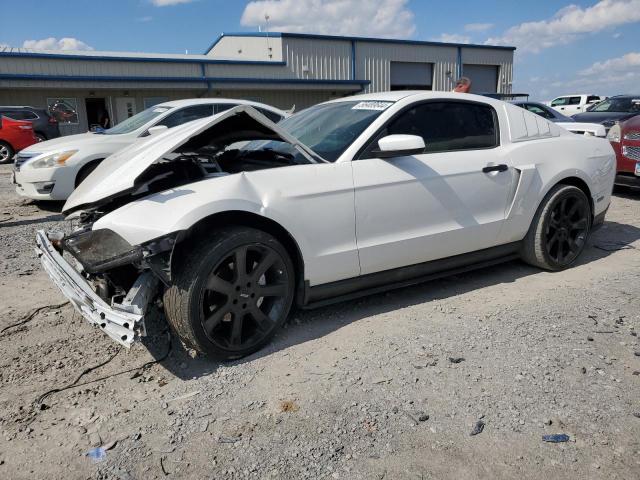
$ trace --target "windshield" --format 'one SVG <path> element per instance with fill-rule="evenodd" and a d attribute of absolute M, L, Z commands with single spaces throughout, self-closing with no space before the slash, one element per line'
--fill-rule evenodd
<path fill-rule="evenodd" d="M 635 97 L 619 97 L 607 99 L 597 104 L 591 109 L 588 111 L 595 112 L 622 112 L 627 113 L 640 112 L 640 96 Z"/>
<path fill-rule="evenodd" d="M 147 109 L 123 121 L 112 128 L 103 131 L 102 133 L 109 135 L 118 134 L 124 134 L 132 132 L 143 126 L 155 118 L 171 109 L 173 107 L 166 107 L 156 106 Z"/>
<path fill-rule="evenodd" d="M 384 110 L 394 102 L 362 102 L 350 101 L 317 105 L 302 111 L 282 121 L 278 125 L 326 160 L 334 163 L 349 146 Z M 243 150 L 270 150 L 296 158 L 300 155 L 298 151 L 288 143 L 275 141 L 254 141 L 246 145 Z"/>

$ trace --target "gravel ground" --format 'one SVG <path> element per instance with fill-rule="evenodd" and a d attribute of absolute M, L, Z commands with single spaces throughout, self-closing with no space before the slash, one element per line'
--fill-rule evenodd
<path fill-rule="evenodd" d="M 565 272 L 548 274 L 517 262 L 295 315 L 269 348 L 241 361 L 223 364 L 192 356 L 167 338 L 164 324 L 158 320 L 147 343 L 124 351 L 66 306 L 42 309 L 27 322 L 0 332 L 0 478 L 98 479 L 228 478 L 427 479 L 518 478 L 633 479 L 640 477 L 640 325 L 640 194 L 617 193 L 603 228 L 594 234 L 579 264 Z M 60 205 L 37 204 L 16 198 L 9 183 L 10 167 L 0 166 L 0 240 L 5 252 L 0 261 L 0 330 L 21 320 L 36 308 L 65 302 L 38 265 L 32 247 L 35 229 L 61 227 Z M 86 369 L 104 364 L 82 376 L 76 385 L 36 401 L 42 393 L 72 384 Z M 542 440 L 548 434 L 568 434 L 568 443 L 550 443 Z M 103 459 L 93 459 L 86 453 L 98 446 L 106 447 Z"/>

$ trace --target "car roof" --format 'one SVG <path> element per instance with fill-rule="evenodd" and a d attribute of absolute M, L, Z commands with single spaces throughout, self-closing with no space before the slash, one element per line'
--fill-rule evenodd
<path fill-rule="evenodd" d="M 557 98 L 568 97 L 579 96 L 599 96 L 599 97 L 603 95 L 598 95 L 591 93 L 576 93 L 574 94 L 565 94 L 554 97 Z"/>
<path fill-rule="evenodd" d="M 415 100 L 444 99 L 476 101 L 496 106 L 502 104 L 503 101 L 480 95 L 454 92 L 419 90 L 404 90 L 400 91 L 388 91 L 355 95 L 332 100 L 324 103 L 335 103 L 349 101 L 381 101 L 396 102 L 402 100 L 415 98 Z"/>
<path fill-rule="evenodd" d="M 248 105 L 257 106 L 281 113 L 282 111 L 272 106 L 258 102 L 240 99 L 218 98 L 203 98 L 201 99 L 186 99 L 163 102 L 153 106 L 156 107 L 182 107 L 195 105 L 216 104 L 225 104 L 232 103 L 240 105 Z"/>
<path fill-rule="evenodd" d="M 40 108 L 29 106 L 0 106 L 0 109 L 19 110 L 25 109 L 38 110 L 44 110 L 44 108 Z"/>

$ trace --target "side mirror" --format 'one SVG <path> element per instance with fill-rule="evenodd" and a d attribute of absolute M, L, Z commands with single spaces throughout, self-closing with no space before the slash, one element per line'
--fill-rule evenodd
<path fill-rule="evenodd" d="M 423 153 L 425 149 L 425 143 L 423 138 L 416 135 L 394 134 L 381 138 L 378 142 L 379 150 L 372 153 L 380 158 L 390 158 L 406 156 Z"/>
<path fill-rule="evenodd" d="M 147 134 L 151 136 L 156 135 L 165 131 L 168 130 L 168 127 L 164 125 L 157 125 L 151 127 L 147 130 Z"/>

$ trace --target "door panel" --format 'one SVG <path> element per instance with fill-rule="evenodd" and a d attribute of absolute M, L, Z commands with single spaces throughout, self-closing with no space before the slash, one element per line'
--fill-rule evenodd
<path fill-rule="evenodd" d="M 514 177 L 513 169 L 483 173 L 482 169 L 488 165 L 509 165 L 509 161 L 499 148 L 484 150 L 432 153 L 389 159 L 365 159 L 353 162 L 356 211 L 356 233 L 362 274 L 366 274 L 437 259 L 487 248 L 496 244 L 504 220 Z"/>

